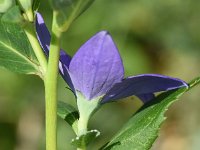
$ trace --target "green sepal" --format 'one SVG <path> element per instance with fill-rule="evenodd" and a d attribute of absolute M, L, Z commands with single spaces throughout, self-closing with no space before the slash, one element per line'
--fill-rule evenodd
<path fill-rule="evenodd" d="M 78 136 L 74 139 L 72 139 L 71 144 L 77 147 L 78 148 L 83 148 L 87 147 L 90 143 L 100 135 L 100 132 L 97 130 L 92 130 L 88 131 L 84 134 L 80 136 Z"/>
<path fill-rule="evenodd" d="M 51 6 L 56 13 L 56 22 L 59 30 L 63 32 L 67 30 L 71 23 L 87 9 L 94 1 L 95 0 L 49 0 Z"/>
<path fill-rule="evenodd" d="M 57 115 L 64 120 L 74 129 L 75 133 L 77 133 L 77 121 L 79 118 L 79 114 L 77 110 L 72 106 L 68 104 L 61 101 L 58 101 L 57 110 Z"/>
<path fill-rule="evenodd" d="M 189 83 L 189 88 L 181 88 L 176 90 L 170 91 L 163 93 L 158 96 L 152 101 L 149 103 L 145 105 L 135 114 L 131 118 L 117 134 L 112 138 L 110 142 L 101 148 L 101 150 L 126 150 L 130 148 L 130 147 L 134 150 L 149 150 L 154 142 L 158 136 L 158 133 L 160 129 L 161 124 L 163 123 L 166 118 L 164 115 L 165 113 L 168 109 L 171 104 L 178 100 L 179 97 L 189 90 L 194 86 L 200 83 L 200 78 L 196 78 L 196 79 Z"/>

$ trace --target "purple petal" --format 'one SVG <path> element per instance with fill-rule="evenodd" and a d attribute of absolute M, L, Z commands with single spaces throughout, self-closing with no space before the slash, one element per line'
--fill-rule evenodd
<path fill-rule="evenodd" d="M 144 75 L 140 75 L 127 78 L 122 81 L 122 82 L 115 84 L 113 88 L 106 94 L 102 100 L 103 103 L 111 100 L 115 100 L 127 97 L 133 95 L 140 95 L 164 91 L 175 89 L 182 87 L 187 87 L 188 85 L 183 81 L 179 79 L 161 75 L 153 74 L 142 74 Z"/>
<path fill-rule="evenodd" d="M 45 24 L 45 23 L 41 15 L 42 14 L 37 13 L 36 16 L 36 32 L 38 40 L 39 40 L 40 44 L 44 51 L 47 56 L 49 55 L 49 48 L 51 37 L 47 27 Z M 68 67 L 69 67 L 69 64 L 71 60 L 71 57 L 67 54 L 66 53 L 64 50 L 61 50 L 60 55 L 60 61 Z"/>
<path fill-rule="evenodd" d="M 122 62 L 118 51 L 110 35 L 105 31 L 101 31 L 95 35 L 90 39 L 83 45 L 81 47 L 75 55 L 71 61 L 69 68 L 70 72 L 70 75 L 75 88 L 76 89 L 81 92 L 89 100 L 102 95 L 106 93 L 114 84 L 121 81 L 124 75 L 124 71 Z"/>
<path fill-rule="evenodd" d="M 36 13 L 36 31 L 37 37 L 39 41 L 42 48 L 47 56 L 49 55 L 49 48 L 51 37 L 47 27 L 40 13 Z M 59 67 L 60 73 L 65 81 L 66 81 L 70 88 L 75 92 L 71 79 L 69 75 L 68 69 L 71 59 L 71 57 L 67 54 L 66 54 L 64 50 L 61 50 L 60 52 L 60 56 Z"/>
<path fill-rule="evenodd" d="M 144 104 L 150 101 L 155 98 L 155 95 L 153 93 L 150 93 L 146 94 L 136 95 L 137 97 L 141 99 L 141 100 Z"/>
<path fill-rule="evenodd" d="M 44 51 L 47 56 L 49 55 L 49 48 L 51 37 L 49 32 L 47 26 L 46 26 L 44 21 L 43 18 L 40 13 L 36 13 L 36 32 L 38 40 L 39 40 L 40 44 Z"/>
<path fill-rule="evenodd" d="M 70 88 L 73 92 L 75 95 L 75 91 L 74 86 L 72 82 L 71 78 L 69 74 L 69 66 L 71 59 L 72 58 L 68 56 L 70 55 L 68 55 L 63 51 L 61 49 L 60 56 L 59 67 L 59 71 L 61 75 L 66 82 L 69 86 Z"/>

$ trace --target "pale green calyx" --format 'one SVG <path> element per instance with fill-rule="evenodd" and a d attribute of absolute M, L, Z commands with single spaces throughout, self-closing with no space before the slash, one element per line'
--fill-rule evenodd
<path fill-rule="evenodd" d="M 15 1 L 13 0 L 0 0 L 0 13 L 4 13 L 13 6 L 15 5 Z"/>
<path fill-rule="evenodd" d="M 87 100 L 80 92 L 76 92 L 77 96 L 77 104 L 79 112 L 79 117 L 80 115 L 78 122 L 78 136 L 79 136 L 86 133 L 87 132 L 87 128 L 88 122 L 91 117 L 97 110 L 100 107 L 100 103 L 101 97 L 97 97 L 97 98 L 91 100 Z"/>
<path fill-rule="evenodd" d="M 27 18 L 30 22 L 33 22 L 33 17 L 34 19 L 33 15 L 32 6 L 33 0 L 18 0 L 19 3 Z"/>

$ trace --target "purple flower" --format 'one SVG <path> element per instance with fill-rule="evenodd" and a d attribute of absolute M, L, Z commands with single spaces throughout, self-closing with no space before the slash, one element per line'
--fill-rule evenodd
<path fill-rule="evenodd" d="M 113 101 L 123 98 L 134 95 L 138 97 L 145 103 L 154 98 L 154 93 L 157 92 L 170 90 L 175 89 L 182 87 L 187 87 L 187 84 L 183 81 L 179 79 L 161 75 L 155 74 L 144 74 L 125 78 L 123 64 L 117 48 L 111 37 L 107 31 L 101 31 L 88 40 L 85 44 L 83 44 L 77 52 L 72 59 L 62 49 L 60 54 L 61 56 L 59 66 L 60 72 L 62 76 L 74 93 L 81 92 L 84 97 L 88 100 L 91 100 L 101 96 L 101 103 Z M 41 15 L 37 13 L 36 26 L 37 36 L 44 51 L 48 56 L 50 41 L 50 35 L 48 30 Z"/>

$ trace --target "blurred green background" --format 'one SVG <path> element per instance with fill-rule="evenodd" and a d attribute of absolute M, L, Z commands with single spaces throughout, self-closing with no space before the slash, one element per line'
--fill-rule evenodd
<path fill-rule="evenodd" d="M 67 33 L 63 34 L 62 47 L 72 56 L 84 42 L 97 32 L 101 30 L 108 30 L 111 34 L 119 49 L 124 63 L 126 75 L 135 75 L 143 73 L 158 73 L 180 78 L 188 82 L 195 77 L 200 75 L 200 17 L 200 0 L 150 0 L 96 0 L 96 2 L 80 17 L 75 21 Z M 44 115 L 44 87 L 42 82 L 37 76 L 15 74 L 4 69 L 0 69 L 0 150 L 45 150 Z M 162 126 L 159 137 L 153 146 L 152 150 L 200 150 L 200 87 L 198 86 L 182 97 L 180 101 L 176 102 L 169 110 L 166 114 L 168 118 Z M 131 97 L 117 103 L 107 104 L 99 111 L 94 115 L 89 125 L 91 129 L 97 129 L 101 131 L 101 135 L 94 144 L 90 146 L 89 150 L 94 150 L 107 142 L 114 134 L 142 104 L 136 97 Z M 71 139 L 75 136 L 67 124 L 59 118 L 58 123 L 58 150 L 71 150 L 76 149 L 69 144 Z M 67 102 L 75 106 L 75 97 L 66 89 L 66 85 L 63 80 L 59 77 L 59 100 Z M 51 27 L 51 11 L 47 1 L 43 1 L 39 10 L 42 13 L 49 28 Z"/>

